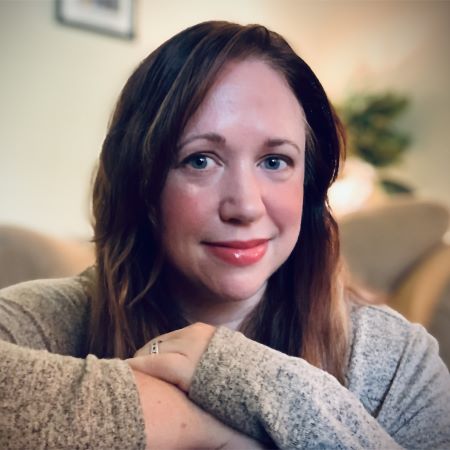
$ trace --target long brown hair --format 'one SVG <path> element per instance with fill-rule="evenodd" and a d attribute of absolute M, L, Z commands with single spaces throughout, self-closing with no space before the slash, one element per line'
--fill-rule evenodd
<path fill-rule="evenodd" d="M 320 83 L 312 71 L 280 35 L 259 25 L 243 26 L 226 22 L 205 22 L 184 30 L 166 42 L 147 57 L 132 74 L 121 93 L 102 150 L 93 193 L 94 233 L 97 259 L 95 285 L 92 290 L 92 304 L 88 351 L 103 357 L 128 357 L 151 338 L 186 325 L 176 304 L 169 296 L 161 272 L 164 262 L 163 250 L 160 245 L 160 228 L 159 199 L 169 169 L 176 155 L 177 142 L 187 122 L 200 105 L 221 69 L 228 61 L 253 57 L 262 59 L 283 75 L 304 110 L 310 133 L 306 148 L 304 198 L 301 232 L 296 246 L 286 262 L 270 278 L 265 297 L 242 324 L 242 331 L 250 338 L 291 355 L 304 357 L 310 363 L 327 371 L 344 383 L 347 345 L 347 314 L 339 282 L 339 248 L 338 229 L 327 204 L 327 190 L 337 175 L 344 147 L 343 129 Z"/>

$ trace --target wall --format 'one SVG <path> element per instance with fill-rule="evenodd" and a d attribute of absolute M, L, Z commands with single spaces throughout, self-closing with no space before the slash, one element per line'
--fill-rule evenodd
<path fill-rule="evenodd" d="M 170 36 L 193 23 L 210 19 L 226 19 L 243 23 L 260 22 L 284 34 L 316 72 L 333 100 L 337 101 L 356 88 L 398 89 L 412 96 L 413 106 L 402 124 L 414 134 L 414 145 L 402 164 L 392 172 L 416 187 L 419 195 L 436 199 L 450 205 L 450 153 L 448 147 L 450 140 L 450 91 L 447 86 L 450 75 L 450 2 L 430 1 L 363 1 L 231 0 L 226 2 L 167 0 L 137 0 L 137 37 L 132 41 L 125 41 L 61 25 L 54 19 L 54 2 L 47 0 L 1 0 L 0 5 L 0 59 L 1 63 L 0 104 L 0 223 L 16 223 L 61 236 L 90 237 L 89 214 L 90 181 L 115 99 L 130 72 L 145 55 Z"/>

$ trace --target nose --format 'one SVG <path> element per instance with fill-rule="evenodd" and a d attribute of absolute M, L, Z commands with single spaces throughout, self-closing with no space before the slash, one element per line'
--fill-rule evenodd
<path fill-rule="evenodd" d="M 262 217 L 265 213 L 265 205 L 263 199 L 263 191 L 261 181 L 252 170 L 242 169 L 228 173 L 223 182 L 221 188 L 222 196 L 219 208 L 219 214 L 222 221 L 237 224 L 248 224 L 256 221 Z"/>

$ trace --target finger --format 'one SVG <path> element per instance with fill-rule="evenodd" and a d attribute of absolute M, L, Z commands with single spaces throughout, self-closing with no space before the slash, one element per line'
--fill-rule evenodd
<path fill-rule="evenodd" d="M 134 356 L 145 356 L 150 354 L 173 353 L 178 353 L 187 356 L 186 352 L 188 349 L 187 343 L 183 340 L 179 339 L 174 339 L 166 341 L 161 340 L 158 336 L 158 338 L 153 339 L 146 344 L 137 351 Z M 158 351 L 153 351 L 153 345 L 156 341 L 156 350 Z"/>
<path fill-rule="evenodd" d="M 211 328 L 211 326 L 202 323 L 196 322 L 198 323 L 191 324 L 183 328 L 175 330 L 171 332 L 163 334 L 153 339 L 160 339 L 166 341 L 172 340 L 178 338 L 195 338 L 203 327 Z"/>
<path fill-rule="evenodd" d="M 158 338 L 158 353 L 165 353 L 163 354 L 172 353 L 178 353 L 187 356 L 186 351 L 188 347 L 188 343 L 185 339 L 173 338 L 170 340 L 163 340 Z M 149 349 L 151 352 L 151 345 Z"/>
<path fill-rule="evenodd" d="M 145 356 L 151 354 L 151 345 L 152 341 L 149 341 L 142 347 L 135 352 L 134 357 Z"/>
<path fill-rule="evenodd" d="M 180 353 L 188 356 L 189 355 L 196 360 L 202 354 L 215 330 L 212 326 L 200 323 L 195 323 L 184 328 L 160 335 L 154 338 L 135 353 L 135 356 L 142 356 L 151 353 L 164 352 L 162 351 Z M 158 343 L 157 348 L 158 352 L 151 352 L 153 342 Z M 165 345 L 170 342 L 169 346 Z"/>
<path fill-rule="evenodd" d="M 163 334 L 160 335 L 152 339 L 152 341 L 158 339 L 158 340 L 169 341 L 184 335 L 186 331 L 190 326 L 187 327 L 179 329 Z"/>
<path fill-rule="evenodd" d="M 143 355 L 162 353 L 162 342 L 171 343 L 169 347 L 165 345 L 167 352 L 177 352 L 178 345 L 172 345 L 172 343 L 176 340 L 180 330 L 177 330 L 172 332 L 161 335 L 154 338 L 149 341 L 142 347 L 135 352 L 134 356 L 145 356 Z"/>
<path fill-rule="evenodd" d="M 181 355 L 173 353 L 168 354 L 162 354 L 132 358 L 127 360 L 132 369 L 137 370 L 146 374 L 160 379 L 176 386 L 187 393 L 193 376 L 193 370 L 191 365 L 187 359 Z"/>

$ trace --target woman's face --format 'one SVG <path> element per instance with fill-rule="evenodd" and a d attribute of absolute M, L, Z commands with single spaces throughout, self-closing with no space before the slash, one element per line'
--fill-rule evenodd
<path fill-rule="evenodd" d="M 162 195 L 163 245 L 166 251 L 174 285 L 182 286 L 183 295 L 197 300 L 201 298 L 219 301 L 259 300 L 265 289 L 268 278 L 285 262 L 297 241 L 300 229 L 303 195 L 305 137 L 305 121 L 303 111 L 284 78 L 263 61 L 254 59 L 227 63 L 199 109 L 189 122 L 180 139 L 177 163 L 170 169 Z"/>

